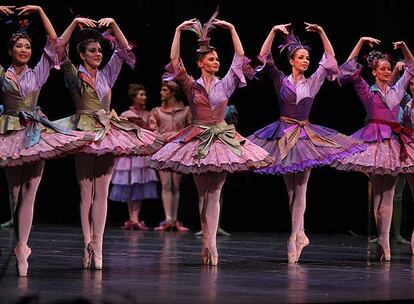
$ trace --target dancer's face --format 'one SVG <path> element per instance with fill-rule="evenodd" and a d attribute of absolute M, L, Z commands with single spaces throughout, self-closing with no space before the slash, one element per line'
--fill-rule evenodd
<path fill-rule="evenodd" d="M 85 52 L 81 52 L 79 53 L 80 57 L 84 63 L 84 64 L 89 66 L 94 69 L 97 69 L 101 63 L 103 55 L 102 54 L 102 50 L 99 42 L 89 42 L 85 50 Z"/>
<path fill-rule="evenodd" d="M 293 70 L 297 70 L 299 73 L 303 73 L 308 69 L 310 61 L 309 53 L 307 49 L 300 48 L 295 51 L 293 55 L 289 61 L 291 65 Z"/>
<path fill-rule="evenodd" d="M 412 95 L 413 97 L 414 95 L 414 78 L 412 78 L 409 83 L 409 88 Z"/>
<path fill-rule="evenodd" d="M 377 81 L 382 82 L 387 82 L 390 80 L 391 72 L 391 65 L 389 61 L 382 59 L 380 59 L 376 65 L 372 72 L 373 76 L 375 77 Z"/>
<path fill-rule="evenodd" d="M 218 55 L 216 51 L 214 50 L 213 50 L 201 56 L 197 62 L 197 64 L 201 70 L 211 74 L 215 74 L 219 70 L 220 64 Z"/>
<path fill-rule="evenodd" d="M 167 86 L 163 86 L 162 85 L 160 94 L 161 98 L 161 101 L 168 101 L 173 95 L 174 97 L 174 92 Z"/>
<path fill-rule="evenodd" d="M 133 105 L 139 107 L 144 108 L 147 100 L 146 91 L 144 90 L 140 90 L 136 93 L 137 94 L 132 97 Z"/>
<path fill-rule="evenodd" d="M 12 57 L 12 61 L 14 65 L 18 66 L 22 66 L 27 64 L 31 57 L 32 53 L 31 44 L 29 40 L 25 38 L 21 38 L 17 39 L 13 46 L 9 51 L 9 53 Z"/>

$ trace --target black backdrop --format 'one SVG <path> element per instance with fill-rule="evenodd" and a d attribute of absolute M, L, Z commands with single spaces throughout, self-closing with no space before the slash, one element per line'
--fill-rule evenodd
<path fill-rule="evenodd" d="M 392 50 L 392 41 L 405 40 L 410 47 L 414 47 L 411 21 L 414 16 L 414 5 L 409 2 L 385 1 L 333 1 L 257 1 L 147 0 L 111 2 L 91 1 L 38 1 L 33 3 L 42 5 L 60 35 L 76 14 L 93 18 L 114 17 L 129 40 L 139 45 L 134 51 L 137 57 L 137 64 L 134 70 L 124 66 L 113 90 L 112 106 L 120 113 L 128 107 L 127 88 L 129 83 L 136 82 L 146 85 L 148 89 L 148 110 L 159 104 L 160 78 L 164 66 L 169 60 L 170 45 L 176 26 L 184 20 L 195 17 L 205 21 L 220 3 L 220 18 L 235 24 L 247 56 L 256 56 L 272 25 L 292 22 L 297 34 L 312 46 L 310 71 L 314 71 L 322 54 L 322 46 L 317 34 L 304 32 L 303 21 L 317 23 L 323 26 L 334 47 L 339 64 L 344 61 L 360 36 L 372 36 L 382 40 L 380 50 L 392 53 L 395 59 L 402 57 L 400 53 Z M 319 168 L 312 171 L 308 189 L 308 203 L 305 224 L 309 232 L 346 232 L 367 233 L 367 178 L 359 174 L 339 172 L 329 168 Z M 290 226 L 286 192 L 281 176 L 265 176 L 248 173 L 229 176 L 224 189 L 225 200 L 222 217 L 223 227 L 231 231 L 248 230 L 288 231 Z M 78 187 L 76 182 L 73 156 L 47 162 L 42 182 L 37 195 L 34 223 L 64 224 L 79 224 Z M 352 88 L 348 86 L 340 88 L 336 83 L 325 83 L 316 98 L 310 117 L 312 122 L 333 128 L 349 135 L 362 126 L 365 115 L 364 110 Z M 230 104 L 236 105 L 240 113 L 239 132 L 246 136 L 278 118 L 278 107 L 275 92 L 269 80 L 265 78 L 260 81 L 250 81 L 247 87 L 237 90 L 230 100 Z M 59 71 L 52 71 L 48 81 L 42 90 L 39 103 L 51 120 L 70 115 L 75 111 Z M 183 177 L 179 218 L 192 229 L 199 229 L 196 191 L 191 177 Z M 232 59 L 233 51 L 229 34 L 224 30 L 216 30 L 212 35 L 212 43 L 218 48 L 222 66 L 220 76 L 225 73 Z M 195 60 L 196 37 L 190 32 L 182 34 L 181 53 L 189 72 L 196 77 Z M 162 203 L 156 200 L 144 202 L 141 218 L 153 227 L 163 219 Z M 127 217 L 127 205 L 109 201 L 108 225 L 120 225 Z M 7 183 L 3 171 L 0 175 L 0 220 L 6 220 L 9 216 L 7 200 Z M 11 64 L 6 45 L 11 32 L 2 24 L 0 31 L 2 47 L 0 51 L 0 63 L 4 66 Z M 33 38 L 33 57 L 32 64 L 38 60 L 44 41 L 42 29 L 39 23 Z M 403 233 L 410 233 L 413 210 L 409 195 L 406 189 Z M 285 58 L 279 58 L 274 47 L 275 59 L 280 63 L 279 67 L 288 72 Z M 20 1 L 10 1 L 14 6 L 28 4 Z"/>

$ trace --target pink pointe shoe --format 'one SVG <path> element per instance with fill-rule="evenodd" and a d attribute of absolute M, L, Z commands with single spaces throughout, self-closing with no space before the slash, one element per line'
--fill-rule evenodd
<path fill-rule="evenodd" d="M 211 254 L 208 248 L 203 246 L 201 253 L 201 258 L 203 266 L 204 265 L 217 266 L 218 264 L 218 255 L 215 256 L 211 255 Z"/>
<path fill-rule="evenodd" d="M 288 238 L 287 247 L 288 263 L 290 264 L 294 264 L 296 261 L 297 263 L 297 255 L 296 242 L 296 238 L 292 236 Z"/>
<path fill-rule="evenodd" d="M 389 243 L 390 242 L 385 239 L 383 239 L 379 238 L 377 244 L 377 256 L 380 262 L 381 261 L 390 262 L 391 258 L 391 253 Z"/>
<path fill-rule="evenodd" d="M 28 269 L 29 265 L 27 260 L 31 253 L 31 249 L 26 245 L 25 247 L 16 248 L 15 247 L 14 252 L 16 259 L 16 267 L 18 276 L 23 277 L 27 276 Z"/>
<path fill-rule="evenodd" d="M 297 263 L 299 259 L 303 249 L 310 243 L 308 238 L 305 234 L 304 232 L 299 234 L 298 234 L 296 238 L 296 249 L 297 253 L 296 254 L 296 261 Z"/>

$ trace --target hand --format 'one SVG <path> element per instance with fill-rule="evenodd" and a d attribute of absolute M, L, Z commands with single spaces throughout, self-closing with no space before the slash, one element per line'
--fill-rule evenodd
<path fill-rule="evenodd" d="M 403 41 L 396 41 L 398 42 L 393 42 L 394 51 L 395 50 L 401 48 L 404 46 L 405 46 L 405 42 Z"/>
<path fill-rule="evenodd" d="M 74 21 L 80 28 L 87 27 L 95 28 L 97 23 L 98 22 L 92 19 L 80 17 L 78 17 L 74 19 Z"/>
<path fill-rule="evenodd" d="M 306 25 L 305 30 L 308 32 L 313 32 L 320 33 L 324 30 L 323 29 L 322 27 L 317 25 L 318 24 L 313 24 L 305 22 L 304 21 L 305 27 Z"/>
<path fill-rule="evenodd" d="M 199 22 L 197 18 L 193 18 L 189 20 L 187 20 L 185 21 L 180 24 L 176 29 L 176 30 L 181 32 L 182 31 L 187 29 L 193 27 L 193 25 L 197 23 L 198 22 Z"/>
<path fill-rule="evenodd" d="M 17 11 L 21 11 L 18 14 L 18 16 L 23 15 L 27 15 L 35 12 L 39 12 L 43 9 L 39 6 L 31 5 L 28 5 L 24 6 L 16 8 Z"/>
<path fill-rule="evenodd" d="M 229 30 L 234 29 L 234 25 L 230 23 L 223 20 L 215 19 L 213 19 L 212 24 L 215 26 L 222 28 L 227 29 Z"/>
<path fill-rule="evenodd" d="M 286 35 L 290 34 L 289 33 L 288 27 L 292 26 L 291 25 L 291 23 L 287 23 L 289 24 L 283 24 L 274 26 L 272 29 L 272 30 L 274 33 L 281 32 Z"/>
<path fill-rule="evenodd" d="M 368 44 L 371 48 L 375 46 L 373 45 L 377 45 L 380 44 L 381 41 L 378 39 L 370 37 L 361 37 L 360 40 L 360 42 L 364 44 Z"/>
<path fill-rule="evenodd" d="M 108 27 L 115 23 L 115 20 L 112 18 L 103 18 L 101 19 L 97 22 L 99 27 Z"/>
<path fill-rule="evenodd" d="M 13 15 L 14 13 L 15 12 L 11 9 L 15 9 L 15 6 L 0 6 L 0 14 L 2 14 L 6 16 Z"/>
<path fill-rule="evenodd" d="M 404 70 L 405 66 L 405 65 L 404 61 L 400 61 L 396 63 L 395 68 L 396 69 L 399 71 L 400 71 Z"/>

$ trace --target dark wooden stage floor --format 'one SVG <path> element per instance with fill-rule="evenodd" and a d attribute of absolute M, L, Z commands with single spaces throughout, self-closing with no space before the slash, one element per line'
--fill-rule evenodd
<path fill-rule="evenodd" d="M 80 227 L 56 226 L 34 226 L 30 241 L 32 253 L 30 259 L 29 278 L 18 278 L 15 273 L 15 262 L 11 255 L 13 240 L 12 230 L 0 230 L 0 267 L 4 268 L 0 284 L 0 303 L 15 303 L 25 297 L 32 297 L 33 302 L 20 302 L 25 303 L 100 303 L 313 303 L 358 302 L 404 300 L 408 303 L 414 302 L 414 262 L 408 245 L 393 245 L 392 263 L 380 263 L 375 260 L 375 245 L 367 245 L 366 238 L 341 235 L 309 235 L 312 243 L 305 250 L 298 265 L 287 265 L 285 247 L 287 235 L 274 233 L 235 233 L 230 237 L 219 237 L 220 262 L 218 267 L 201 266 L 199 255 L 202 241 L 192 233 L 123 231 L 116 227 L 108 227 L 105 235 L 103 271 L 81 270 L 82 241 Z"/>

